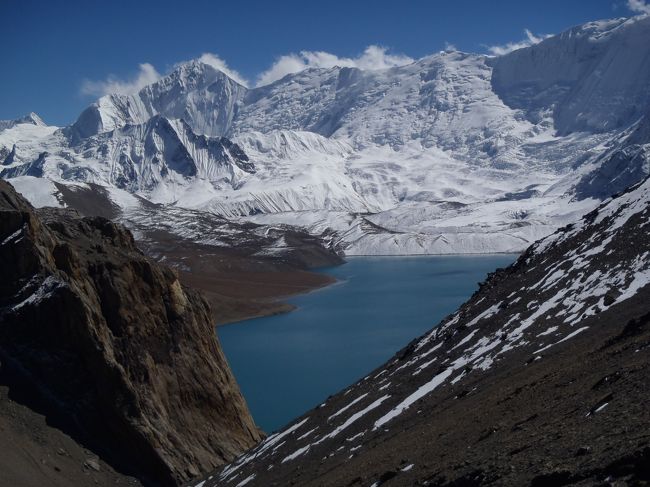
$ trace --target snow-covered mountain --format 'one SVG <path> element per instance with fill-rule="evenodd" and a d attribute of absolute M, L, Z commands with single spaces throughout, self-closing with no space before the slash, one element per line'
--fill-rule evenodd
<path fill-rule="evenodd" d="M 649 174 L 650 110 L 650 16 L 589 23 L 500 57 L 444 51 L 403 66 L 380 70 L 310 68 L 261 87 L 248 89 L 213 67 L 195 60 L 178 66 L 173 72 L 135 94 L 104 96 L 84 111 L 73 125 L 62 129 L 14 123 L 0 130 L 1 177 L 34 176 L 64 182 L 87 182 L 123 188 L 149 200 L 267 224 L 285 223 L 303 226 L 314 233 L 333 229 L 347 254 L 398 254 L 520 251 L 535 240 L 576 219 L 604 199 Z"/>
<path fill-rule="evenodd" d="M 530 120 L 536 121 L 551 109 L 555 129 L 559 135 L 580 132 L 604 132 L 618 128 L 624 128 L 647 116 L 650 97 L 650 87 L 647 82 L 650 72 L 650 64 L 648 60 L 649 16 L 588 23 L 569 30 L 526 49 L 518 50 L 506 56 L 494 59 L 492 82 L 495 91 L 510 107 L 523 109 Z"/>

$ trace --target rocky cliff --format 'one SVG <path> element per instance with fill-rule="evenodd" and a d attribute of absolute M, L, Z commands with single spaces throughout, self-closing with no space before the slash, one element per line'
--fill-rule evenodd
<path fill-rule="evenodd" d="M 7 183 L 0 180 L 0 358 L 4 380 L 26 397 L 37 398 L 50 422 L 55 422 L 121 471 L 135 475 L 146 484 L 175 485 L 226 462 L 261 439 L 222 352 L 215 334 L 209 305 L 199 294 L 181 285 L 174 271 L 152 262 L 139 251 L 130 232 L 102 217 L 81 217 L 73 211 L 46 209 L 36 211 Z"/>
<path fill-rule="evenodd" d="M 577 222 L 534 244 L 510 267 L 494 272 L 466 304 L 428 333 L 414 341 L 385 364 L 298 419 L 207 479 L 201 486 L 413 486 L 526 485 L 537 486 L 646 485 L 650 478 L 650 411 L 647 406 L 647 392 L 650 385 L 650 179 L 646 180 L 607 202 Z"/>

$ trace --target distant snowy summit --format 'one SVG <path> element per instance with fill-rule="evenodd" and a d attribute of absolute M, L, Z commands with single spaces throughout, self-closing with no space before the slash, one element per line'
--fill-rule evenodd
<path fill-rule="evenodd" d="M 285 223 L 301 226 L 316 234 L 330 230 L 348 254 L 472 253 L 518 251 L 595 207 L 600 201 L 645 177 L 650 171 L 650 63 L 650 17 L 639 17 L 588 23 L 506 55 L 497 57 L 444 51 L 403 66 L 380 70 L 349 68 L 311 68 L 263 86 L 249 89 L 208 64 L 193 60 L 135 94 L 104 96 L 81 113 L 74 125 L 61 129 L 17 122 L 0 122 L 1 177 L 13 179 L 34 201 L 46 199 L 28 179 L 36 176 L 65 184 L 94 183 L 127 191 L 152 202 L 212 212 L 220 215 L 267 224 Z"/>
<path fill-rule="evenodd" d="M 246 92 L 245 88 L 214 67 L 199 61 L 191 61 L 180 66 L 169 75 L 131 95 L 115 94 L 104 96 L 81 113 L 78 119 L 68 130 L 73 138 L 85 138 L 129 125 L 137 125 L 145 123 L 154 116 L 161 115 L 170 119 L 183 119 L 199 134 L 214 136 L 224 136 L 237 110 L 238 103 Z"/>
<path fill-rule="evenodd" d="M 36 113 L 32 112 L 27 115 L 23 117 L 13 120 L 0 120 L 0 130 L 8 129 L 21 124 L 28 124 L 38 126 L 45 126 L 45 123 Z"/>

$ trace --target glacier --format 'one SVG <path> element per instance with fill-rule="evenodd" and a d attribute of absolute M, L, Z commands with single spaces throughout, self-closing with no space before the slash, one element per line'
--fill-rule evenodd
<path fill-rule="evenodd" d="M 10 179 L 36 205 L 65 203 L 52 183 L 73 185 L 93 183 L 112 189 L 110 195 L 129 193 L 136 197 L 118 197 L 115 202 L 125 215 L 149 201 L 170 208 L 204 211 L 230 219 L 270 225 L 296 225 L 316 235 L 332 235 L 338 248 L 348 255 L 380 255 L 519 252 L 537 240 L 576 220 L 608 198 L 650 174 L 650 17 L 640 16 L 587 23 L 528 47 L 497 57 L 453 51 L 439 52 L 403 66 L 372 70 L 344 67 L 306 69 L 261 87 L 247 88 L 210 65 L 195 60 L 177 66 L 173 72 L 136 93 L 106 95 L 83 111 L 73 124 L 63 128 L 46 126 L 34 113 L 20 120 L 0 122 L 0 177 Z"/>

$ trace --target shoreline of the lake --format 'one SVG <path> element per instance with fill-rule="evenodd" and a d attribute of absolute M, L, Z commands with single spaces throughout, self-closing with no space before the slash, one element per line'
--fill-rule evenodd
<path fill-rule="evenodd" d="M 306 287 L 302 290 L 294 293 L 279 295 L 268 300 L 257 300 L 256 304 L 261 306 L 260 311 L 249 315 L 243 315 L 226 321 L 215 323 L 216 328 L 221 328 L 232 325 L 236 325 L 262 318 L 287 314 L 295 311 L 299 307 L 286 301 L 301 296 L 321 291 L 335 285 L 341 282 L 337 279 L 332 277 L 331 281 L 321 283 L 312 287 Z M 349 259 L 353 260 L 362 258 L 367 259 L 376 258 L 380 259 L 389 258 L 416 258 L 449 257 L 503 256 L 520 255 L 520 252 L 496 252 L 492 253 L 465 253 L 443 254 L 412 254 L 396 255 L 392 254 L 370 255 L 344 255 L 345 262 L 336 266 L 331 266 L 311 269 L 307 272 L 311 274 L 318 274 L 322 276 L 327 276 L 326 272 L 330 269 L 334 269 L 346 265 Z"/>
<path fill-rule="evenodd" d="M 260 311 L 249 315 L 245 315 L 221 322 L 215 324 L 216 328 L 221 328 L 232 325 L 236 325 L 261 318 L 265 318 L 290 313 L 296 310 L 298 307 L 285 301 L 300 296 L 320 291 L 328 288 L 338 283 L 338 279 L 332 278 L 331 280 L 311 287 L 306 287 L 302 290 L 294 293 L 278 295 L 277 297 L 272 298 L 267 301 L 258 299 L 255 304 L 260 306 Z M 312 274 L 319 273 L 314 269 L 309 271 Z"/>

